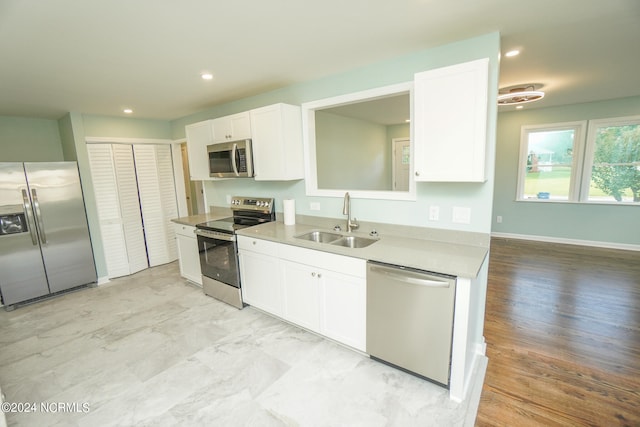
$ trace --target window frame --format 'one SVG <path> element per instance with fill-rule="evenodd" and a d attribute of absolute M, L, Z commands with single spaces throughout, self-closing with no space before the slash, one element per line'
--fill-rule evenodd
<path fill-rule="evenodd" d="M 587 126 L 588 122 L 585 120 L 549 124 L 525 125 L 521 127 L 519 160 L 517 185 L 516 194 L 516 201 L 554 203 L 562 203 L 575 202 L 579 201 L 581 179 L 585 145 L 584 140 L 586 136 Z M 525 197 L 524 192 L 527 168 L 527 161 L 529 149 L 529 134 L 542 131 L 550 132 L 551 131 L 574 130 L 573 153 L 573 158 L 571 166 L 571 174 L 569 188 L 569 192 L 567 200 L 561 200 L 530 198 Z"/>
<path fill-rule="evenodd" d="M 583 170 L 580 191 L 580 203 L 599 204 L 628 205 L 639 205 L 640 202 L 626 202 L 589 200 L 589 193 L 591 182 L 596 144 L 597 130 L 602 127 L 606 127 L 632 125 L 636 125 L 640 126 L 640 115 L 629 116 L 589 120 L 587 134 L 585 145 L 585 152 L 583 164 Z"/>

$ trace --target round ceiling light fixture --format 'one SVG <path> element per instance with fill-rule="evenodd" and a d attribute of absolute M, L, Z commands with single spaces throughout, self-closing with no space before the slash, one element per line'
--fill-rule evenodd
<path fill-rule="evenodd" d="M 517 85 L 500 89 L 497 98 L 498 105 L 517 105 L 537 101 L 541 99 L 545 96 L 545 92 L 538 90 L 543 86 L 540 84 L 526 84 L 524 85 Z"/>

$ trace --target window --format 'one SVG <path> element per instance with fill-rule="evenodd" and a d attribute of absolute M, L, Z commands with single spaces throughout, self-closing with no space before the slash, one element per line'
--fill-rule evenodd
<path fill-rule="evenodd" d="M 585 162 L 585 181 L 589 186 L 583 190 L 589 202 L 640 202 L 640 117 L 611 120 L 597 120 L 590 122 L 586 161 Z"/>
<path fill-rule="evenodd" d="M 522 128 L 519 183 L 519 200 L 559 200 L 563 201 L 574 200 L 578 194 L 577 180 L 576 176 L 580 166 L 578 160 L 580 149 L 579 145 L 586 126 L 586 122 L 573 122 L 553 125 L 533 126 L 526 126 Z"/>
<path fill-rule="evenodd" d="M 593 120 L 589 122 L 587 133 L 587 121 L 522 127 L 518 184 L 518 200 L 564 201 L 598 203 L 640 203 L 640 116 L 611 119 Z"/>

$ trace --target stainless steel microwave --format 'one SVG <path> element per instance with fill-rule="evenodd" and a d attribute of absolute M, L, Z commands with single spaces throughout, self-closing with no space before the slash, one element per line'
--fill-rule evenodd
<path fill-rule="evenodd" d="M 236 177 L 254 177 L 251 139 L 245 139 L 236 141 L 213 144 L 207 146 L 210 177 L 219 177 L 223 178 Z"/>

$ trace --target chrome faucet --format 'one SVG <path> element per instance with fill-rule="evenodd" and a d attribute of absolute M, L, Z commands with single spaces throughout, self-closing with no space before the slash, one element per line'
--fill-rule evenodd
<path fill-rule="evenodd" d="M 350 200 L 350 196 L 348 192 L 346 192 L 344 197 L 343 214 L 343 215 L 347 215 L 347 222 L 346 224 L 347 228 L 347 232 L 350 232 L 349 233 L 353 230 L 358 229 L 359 225 L 356 221 L 355 217 L 352 223 L 351 217 Z"/>

